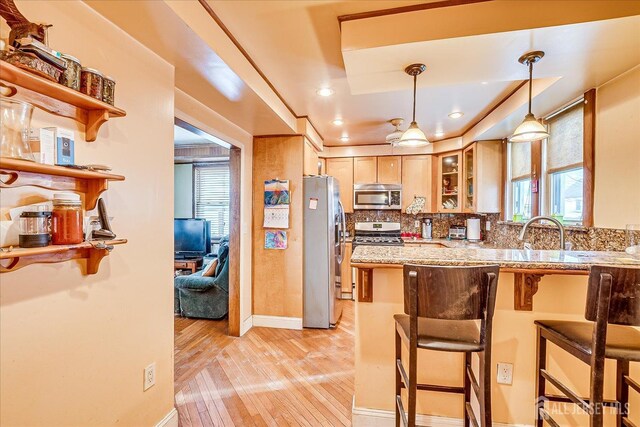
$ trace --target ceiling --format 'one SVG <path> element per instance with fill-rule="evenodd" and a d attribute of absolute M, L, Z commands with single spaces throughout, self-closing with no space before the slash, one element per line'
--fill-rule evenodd
<path fill-rule="evenodd" d="M 322 135 L 326 146 L 383 144 L 385 136 L 393 130 L 387 120 L 401 116 L 408 123 L 411 117 L 411 78 L 401 71 L 409 63 L 424 62 L 428 69 L 418 80 L 417 120 L 430 139 L 435 140 L 459 136 L 482 117 L 527 78 L 527 69 L 516 61 L 522 53 L 536 49 L 546 50 L 547 55 L 535 68 L 535 77 L 557 77 L 561 78 L 536 98 L 533 111 L 540 115 L 546 114 L 591 88 L 599 85 L 640 63 L 640 16 L 494 33 L 485 30 L 485 34 L 389 45 L 385 43 L 360 49 L 344 49 L 340 42 L 349 26 L 344 25 L 341 31 L 337 16 L 427 2 L 299 1 L 251 1 L 231 2 L 206 0 L 213 10 L 295 112 L 299 115 L 307 115 Z M 488 138 L 506 137 L 522 118 L 526 107 L 522 106 L 481 136 Z M 325 98 L 317 96 L 316 89 L 330 86 L 336 94 Z M 454 111 L 463 111 L 464 117 L 454 120 L 447 116 Z M 330 122 L 337 117 L 344 118 L 344 126 L 335 126 Z M 367 34 L 376 32 L 377 21 L 366 19 L 372 22 Z M 341 135 L 349 135 L 349 142 L 340 142 Z M 444 8 L 458 11 L 469 6 Z M 394 17 L 408 17 L 414 13 L 404 13 Z M 444 136 L 436 137 L 434 132 L 443 132 Z"/>

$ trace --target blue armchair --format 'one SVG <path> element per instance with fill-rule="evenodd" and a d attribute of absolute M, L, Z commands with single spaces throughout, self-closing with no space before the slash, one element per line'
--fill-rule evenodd
<path fill-rule="evenodd" d="M 213 277 L 202 277 L 202 271 L 186 276 L 177 276 L 174 281 L 174 313 L 187 317 L 214 319 L 220 319 L 228 314 L 229 293 L 228 238 L 222 238 L 218 252 L 218 264 Z"/>

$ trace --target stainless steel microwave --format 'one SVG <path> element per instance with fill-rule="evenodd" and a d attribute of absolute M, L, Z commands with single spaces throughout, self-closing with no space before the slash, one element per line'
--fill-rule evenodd
<path fill-rule="evenodd" d="M 398 184 L 356 184 L 354 187 L 354 209 L 383 210 L 400 210 L 402 201 L 402 186 Z"/>

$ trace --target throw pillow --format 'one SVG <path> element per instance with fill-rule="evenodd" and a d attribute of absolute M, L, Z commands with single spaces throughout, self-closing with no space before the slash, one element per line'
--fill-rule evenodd
<path fill-rule="evenodd" d="M 206 267 L 203 270 L 202 276 L 205 277 L 214 277 L 214 276 L 218 262 L 217 258 L 208 263 Z"/>

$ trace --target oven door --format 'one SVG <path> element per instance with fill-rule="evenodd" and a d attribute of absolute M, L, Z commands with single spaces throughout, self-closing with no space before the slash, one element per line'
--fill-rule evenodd
<path fill-rule="evenodd" d="M 370 209 L 374 210 L 383 209 L 390 209 L 391 203 L 390 192 L 387 190 L 365 189 L 359 190 L 355 189 L 354 192 L 354 209 Z"/>

